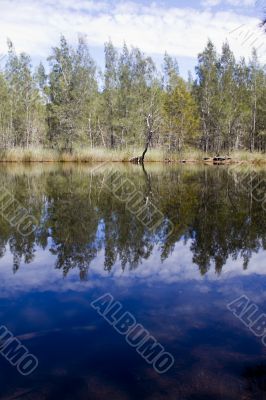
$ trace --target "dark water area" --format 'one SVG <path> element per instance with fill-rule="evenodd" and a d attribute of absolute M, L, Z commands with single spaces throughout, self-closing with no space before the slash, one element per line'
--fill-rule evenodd
<path fill-rule="evenodd" d="M 6 327 L 38 360 L 38 367 L 32 374 L 24 376 L 0 353 L 0 399 L 129 400 L 141 399 L 200 400 L 266 399 L 266 349 L 261 340 L 227 308 L 228 303 L 243 295 L 258 307 L 261 314 L 266 313 L 266 297 L 264 288 L 266 283 L 266 232 L 264 200 L 266 171 L 256 169 L 247 172 L 247 168 L 220 166 L 191 166 L 147 165 L 144 171 L 141 167 L 116 164 L 102 166 L 62 164 L 14 165 L 0 166 L 0 200 L 5 190 L 33 217 L 36 224 L 33 231 L 23 234 L 12 218 L 12 205 L 7 215 L 1 203 L 0 225 L 0 324 Z M 120 302 L 124 312 L 128 311 L 175 359 L 173 366 L 164 373 L 159 373 L 92 307 L 90 303 L 109 292 L 116 302 Z M 134 210 L 127 201 L 134 189 L 139 208 Z M 158 213 L 154 225 L 151 217 L 154 205 Z"/>

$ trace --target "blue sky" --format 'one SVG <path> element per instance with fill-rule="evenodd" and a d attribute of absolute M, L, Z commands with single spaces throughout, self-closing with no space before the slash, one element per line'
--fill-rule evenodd
<path fill-rule="evenodd" d="M 140 47 L 144 52 L 154 57 L 159 66 L 165 51 L 177 58 L 179 62 L 181 74 L 186 77 L 188 70 L 194 70 L 197 55 L 204 47 L 209 37 L 220 51 L 223 42 L 227 40 L 237 57 L 249 57 L 253 46 L 258 48 L 259 58 L 262 63 L 266 63 L 266 51 L 265 36 L 258 26 L 264 7 L 266 8 L 266 0 L 194 0 L 190 1 L 180 0 L 149 1 L 145 0 L 120 1 L 90 0 L 0 0 L 1 11 L 0 20 L 0 53 L 4 53 L 6 49 L 6 40 L 8 36 L 14 43 L 18 52 L 24 51 L 32 55 L 34 65 L 40 60 L 45 60 L 49 54 L 50 48 L 58 43 L 60 34 L 64 34 L 71 43 L 75 43 L 79 34 L 86 35 L 93 56 L 99 65 L 103 65 L 103 44 L 110 38 L 117 47 L 121 47 L 124 41 L 129 45 Z"/>

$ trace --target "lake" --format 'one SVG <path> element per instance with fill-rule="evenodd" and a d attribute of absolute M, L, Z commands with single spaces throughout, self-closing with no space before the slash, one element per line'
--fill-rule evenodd
<path fill-rule="evenodd" d="M 144 167 L 117 163 L 101 165 L 70 164 L 1 165 L 0 263 L 0 322 L 39 362 L 31 373 L 21 374 L 11 354 L 0 354 L 0 399 L 100 399 L 131 400 L 140 399 L 159 400 L 266 399 L 266 348 L 258 327 L 252 329 L 253 323 L 266 312 L 266 234 L 264 194 L 266 173 L 263 169 L 231 166 L 175 165 L 150 164 Z M 146 354 L 130 341 L 130 333 L 137 323 L 146 331 L 146 338 L 152 338 L 168 357 L 165 362 Z M 251 310 L 244 319 L 240 311 L 232 305 L 236 299 L 242 299 Z M 125 312 L 132 322 L 119 323 Z"/>

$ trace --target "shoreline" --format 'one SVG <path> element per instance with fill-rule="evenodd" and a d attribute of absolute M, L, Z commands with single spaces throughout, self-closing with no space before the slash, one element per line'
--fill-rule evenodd
<path fill-rule="evenodd" d="M 90 148 L 74 148 L 72 152 L 60 151 L 60 150 L 44 148 L 35 146 L 37 147 L 22 148 L 18 147 L 10 149 L 0 149 L 0 164 L 15 163 L 21 164 L 38 163 L 61 163 L 91 164 L 94 163 L 113 163 L 134 164 L 131 160 L 137 155 L 142 153 L 141 147 L 132 147 L 125 149 L 110 149 L 100 147 Z M 247 151 L 232 151 L 229 155 L 215 156 L 210 153 L 204 153 L 203 151 L 192 148 L 185 148 L 179 153 L 170 152 L 160 148 L 152 148 L 147 152 L 144 164 L 156 163 L 173 165 L 178 164 L 220 165 L 241 164 L 262 165 L 266 164 L 266 154 L 257 152 L 251 153 Z"/>
<path fill-rule="evenodd" d="M 116 163 L 134 165 L 142 165 L 140 164 L 135 164 L 128 160 L 115 160 L 109 159 L 111 160 L 106 159 L 100 160 L 87 160 L 89 161 L 83 160 L 74 159 L 72 160 L 0 160 L 0 165 L 7 164 L 67 164 L 79 164 L 112 163 Z M 145 164 L 162 164 L 166 165 L 185 164 L 189 165 L 190 164 L 197 164 L 213 166 L 222 165 L 237 165 L 235 164 L 242 165 L 266 165 L 266 159 L 264 160 L 258 160 L 260 161 L 252 160 L 233 160 L 229 162 L 227 161 L 208 162 L 203 160 L 174 160 L 170 161 L 156 160 L 148 160 L 143 163 Z"/>

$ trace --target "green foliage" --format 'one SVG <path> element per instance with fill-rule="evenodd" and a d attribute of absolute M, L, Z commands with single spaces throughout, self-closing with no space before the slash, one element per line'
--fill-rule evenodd
<path fill-rule="evenodd" d="M 72 47 L 62 35 L 58 46 L 53 48 L 49 57 L 49 70 L 40 64 L 36 71 L 32 69 L 30 57 L 24 53 L 17 55 L 12 43 L 8 40 L 8 54 L 4 71 L 0 73 L 0 147 L 5 148 L 42 146 L 72 153 L 77 147 L 102 147 L 108 149 L 128 149 L 133 146 L 143 147 L 147 130 L 146 120 L 149 114 L 153 133 L 151 146 L 172 153 L 193 146 L 200 150 L 215 153 L 246 150 L 265 152 L 266 148 L 266 76 L 265 69 L 259 64 L 255 50 L 249 63 L 242 59 L 237 62 L 227 43 L 223 45 L 221 56 L 217 53 L 213 43 L 209 40 L 203 52 L 199 54 L 195 81 L 190 73 L 187 82 L 179 76 L 178 61 L 166 53 L 161 72 L 157 69 L 152 58 L 145 55 L 137 48 L 128 48 L 126 43 L 120 51 L 114 47 L 111 41 L 105 44 L 105 67 L 103 72 L 98 69 L 90 54 L 86 41 L 83 37 L 79 37 L 77 46 Z"/>
<path fill-rule="evenodd" d="M 8 40 L 8 55 L 4 73 L 0 75 L 1 108 L 0 123 L 2 134 L 2 139 L 1 146 L 6 148 L 16 146 L 28 147 L 32 144 L 41 143 L 43 135 L 45 135 L 45 117 L 40 94 L 37 85 L 35 78 L 31 71 L 30 57 L 24 53 L 17 56 L 14 49 L 12 42 Z"/>
<path fill-rule="evenodd" d="M 263 91 L 265 91 L 265 70 L 259 65 L 256 53 L 254 49 L 252 58 L 247 66 L 244 58 L 237 63 L 227 43 L 223 45 L 222 53 L 219 57 L 216 52 L 213 44 L 209 41 L 206 48 L 203 53 L 199 55 L 199 64 L 196 69 L 197 75 L 197 81 L 194 88 L 200 109 L 203 133 L 201 146 L 206 152 L 211 151 L 219 152 L 243 149 L 247 149 L 251 151 L 258 150 L 265 151 L 266 142 L 262 138 L 260 132 L 266 129 L 264 124 L 259 125 L 257 120 L 261 120 L 263 113 L 265 116 L 265 101 L 263 98 Z"/>
<path fill-rule="evenodd" d="M 196 138 L 199 134 L 199 118 L 196 104 L 184 80 L 180 77 L 176 77 L 175 83 L 174 87 L 164 94 L 164 106 L 166 127 L 164 131 L 168 134 L 169 150 L 176 149 L 180 151 L 184 143 Z"/>

